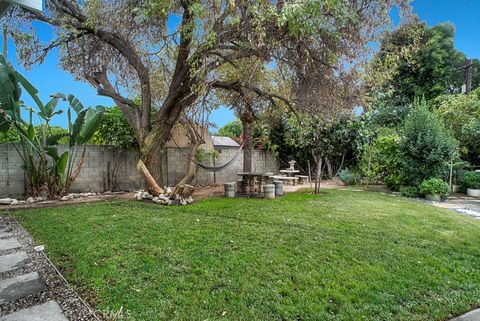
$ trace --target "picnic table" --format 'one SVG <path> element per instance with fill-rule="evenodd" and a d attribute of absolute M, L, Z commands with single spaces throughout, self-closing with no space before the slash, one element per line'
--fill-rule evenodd
<path fill-rule="evenodd" d="M 261 192 L 261 188 L 262 184 L 266 182 L 268 179 L 273 173 L 253 172 L 241 172 L 237 173 L 238 176 L 242 176 L 242 190 L 243 190 L 245 194 L 250 195 Z"/>

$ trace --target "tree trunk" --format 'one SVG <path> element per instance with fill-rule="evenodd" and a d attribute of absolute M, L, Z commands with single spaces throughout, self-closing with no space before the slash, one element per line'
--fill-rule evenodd
<path fill-rule="evenodd" d="M 314 193 L 317 194 L 319 193 L 320 189 L 320 184 L 322 173 L 322 162 L 323 158 L 319 155 L 314 155 L 314 158 L 313 156 L 316 165 L 315 176 L 315 184 Z"/>
<path fill-rule="evenodd" d="M 325 160 L 327 168 L 328 178 L 334 177 L 333 176 L 333 170 L 332 165 L 329 159 L 327 158 L 325 158 Z"/>
<path fill-rule="evenodd" d="M 337 171 L 336 172 L 335 177 L 337 177 L 338 176 L 340 171 L 342 170 L 346 154 L 347 153 L 343 153 L 342 157 L 341 162 Z"/>
<path fill-rule="evenodd" d="M 172 194 L 176 194 L 180 192 L 180 191 L 184 189 L 184 186 L 190 184 L 194 179 L 196 175 L 196 171 L 197 167 L 196 163 L 194 161 L 199 147 L 201 143 L 202 142 L 194 142 L 191 148 L 189 160 L 188 171 L 186 175 L 178 182 L 172 192 Z"/>
<path fill-rule="evenodd" d="M 137 168 L 139 171 L 144 177 L 150 194 L 157 196 L 164 193 L 164 191 L 157 183 L 150 173 L 150 172 L 141 159 L 140 159 L 137 164 Z"/>
<path fill-rule="evenodd" d="M 251 172 L 253 167 L 252 165 L 253 159 L 253 147 L 251 130 L 251 126 L 252 122 L 244 119 L 242 119 L 243 128 L 244 140 L 244 154 L 243 171 L 246 172 Z"/>

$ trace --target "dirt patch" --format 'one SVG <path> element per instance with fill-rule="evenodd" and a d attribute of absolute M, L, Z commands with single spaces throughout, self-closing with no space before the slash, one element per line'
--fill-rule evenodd
<path fill-rule="evenodd" d="M 223 185 L 218 185 L 214 186 L 200 187 L 195 188 L 195 190 L 192 196 L 196 199 L 203 199 L 211 197 L 223 196 L 224 194 L 224 189 Z"/>

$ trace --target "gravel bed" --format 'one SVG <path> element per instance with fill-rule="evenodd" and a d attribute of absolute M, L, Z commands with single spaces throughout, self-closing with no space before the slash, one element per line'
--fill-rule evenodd
<path fill-rule="evenodd" d="M 18 240 L 22 245 L 21 249 L 10 250 L 6 251 L 0 251 L 0 254 L 8 254 L 20 251 L 25 251 L 33 263 L 31 266 L 0 274 L 0 278 L 3 279 L 16 276 L 35 271 L 39 273 L 48 290 L 35 294 L 5 304 L 0 307 L 0 316 L 4 316 L 16 311 L 52 300 L 57 301 L 66 317 L 71 321 L 93 321 L 100 320 L 95 314 L 92 309 L 84 303 L 73 289 L 63 278 L 42 252 L 37 252 L 33 249 L 36 245 L 29 234 L 11 217 L 0 216 Z"/>

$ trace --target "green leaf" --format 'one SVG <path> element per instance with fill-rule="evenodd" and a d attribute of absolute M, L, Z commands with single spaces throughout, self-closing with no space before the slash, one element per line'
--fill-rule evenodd
<path fill-rule="evenodd" d="M 65 171 L 67 165 L 68 157 L 68 151 L 65 151 L 60 157 L 60 158 L 57 165 L 57 170 L 59 174 L 63 175 Z"/>
<path fill-rule="evenodd" d="M 53 146 L 50 146 L 45 148 L 45 153 L 51 157 L 52 157 L 52 159 L 56 161 L 57 160 L 59 159 L 57 147 Z"/>
<path fill-rule="evenodd" d="M 77 114 L 81 111 L 84 110 L 84 107 L 78 99 L 74 96 L 70 94 L 69 94 L 67 99 L 68 99 L 70 107 L 75 110 L 75 111 Z"/>
<path fill-rule="evenodd" d="M 60 134 L 55 134 L 51 135 L 46 138 L 46 144 L 47 146 L 58 145 L 59 140 L 69 135 L 66 133 L 62 133 Z"/>
<path fill-rule="evenodd" d="M 93 135 L 99 126 L 101 122 L 104 110 L 105 109 L 98 108 L 96 110 L 89 108 L 86 116 L 84 124 L 82 128 L 78 139 L 77 140 L 77 144 L 83 144 L 87 142 Z"/>
<path fill-rule="evenodd" d="M 74 146 L 81 131 L 84 123 L 87 110 L 82 110 L 77 116 L 77 117 L 73 125 L 72 130 L 70 135 L 69 146 L 72 147 Z"/>
<path fill-rule="evenodd" d="M 35 129 L 33 125 L 34 124 L 30 124 L 27 129 L 28 137 L 33 141 L 35 138 L 36 132 L 35 134 Z"/>
<path fill-rule="evenodd" d="M 45 113 L 45 107 L 39 98 L 37 94 L 38 94 L 38 90 L 22 75 L 16 71 L 13 71 L 14 75 L 17 80 L 25 89 L 35 102 L 41 111 L 41 112 Z"/>

